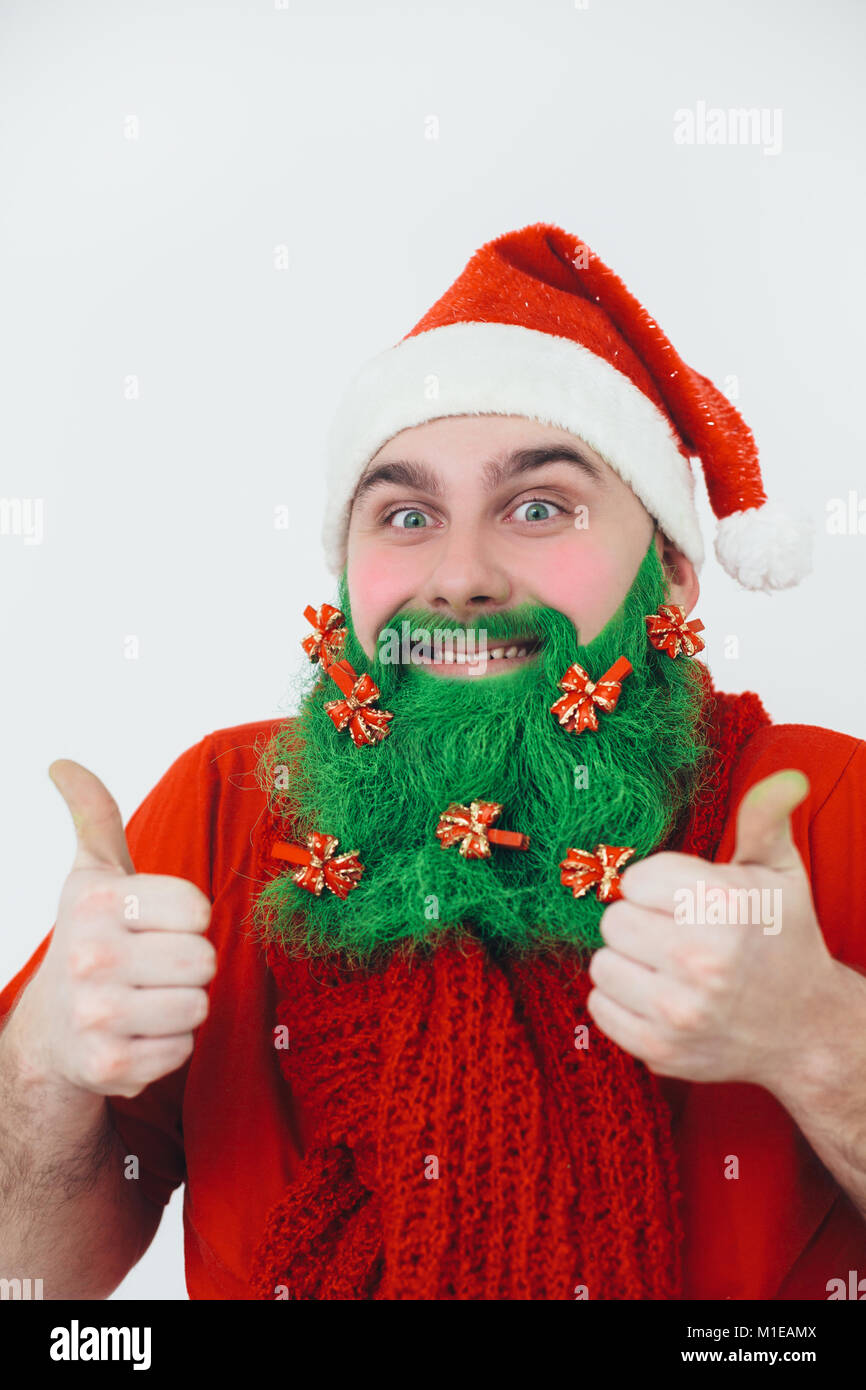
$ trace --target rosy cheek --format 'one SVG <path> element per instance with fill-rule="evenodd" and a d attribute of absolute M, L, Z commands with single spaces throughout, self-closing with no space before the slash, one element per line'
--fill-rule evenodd
<path fill-rule="evenodd" d="M 585 532 L 577 545 L 573 537 L 564 537 L 561 545 L 545 547 L 543 570 L 531 582 L 538 601 L 569 616 L 577 627 L 580 643 L 585 644 L 598 634 L 621 602 L 629 582 L 622 565 L 622 558 L 607 545 L 593 542 Z"/>
<path fill-rule="evenodd" d="M 382 626 L 405 602 L 406 585 L 388 564 L 383 563 L 381 554 L 377 555 L 371 551 L 368 555 L 360 554 L 353 557 L 348 569 L 347 578 L 355 630 L 365 649 L 371 654 L 377 633 Z"/>

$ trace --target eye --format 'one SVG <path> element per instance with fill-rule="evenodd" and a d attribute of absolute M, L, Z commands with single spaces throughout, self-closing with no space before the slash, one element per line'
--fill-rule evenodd
<path fill-rule="evenodd" d="M 400 508 L 390 513 L 383 520 L 383 525 L 390 525 L 394 517 L 401 516 L 412 518 L 408 523 L 404 522 L 391 529 L 423 529 L 426 524 L 426 514 L 418 509 Z"/>
<path fill-rule="evenodd" d="M 549 499 L 533 498 L 520 503 L 514 514 L 517 520 L 531 521 L 533 524 L 553 520 L 554 516 L 550 509 L 555 508 L 557 513 L 563 513 L 564 509 Z M 535 513 L 540 512 L 548 514 L 536 515 L 531 515 L 521 518 L 517 515 L 522 507 L 532 508 Z"/>

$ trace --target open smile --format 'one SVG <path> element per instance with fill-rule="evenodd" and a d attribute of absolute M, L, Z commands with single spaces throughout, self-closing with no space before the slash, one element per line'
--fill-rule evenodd
<path fill-rule="evenodd" d="M 457 677 L 474 675 L 478 673 L 515 668 L 535 658 L 541 646 L 540 638 L 526 637 L 491 643 L 486 651 L 468 654 L 446 649 L 441 660 L 421 660 L 419 664 L 428 670 L 437 674 Z"/>

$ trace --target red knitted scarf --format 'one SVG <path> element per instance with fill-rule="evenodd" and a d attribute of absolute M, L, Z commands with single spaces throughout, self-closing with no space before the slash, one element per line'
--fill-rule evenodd
<path fill-rule="evenodd" d="M 664 1299 L 681 1297 L 679 1187 L 669 1108 L 657 1077 L 595 1027 L 584 1005 L 592 985 L 584 968 L 538 955 L 526 962 L 494 957 L 481 942 L 463 937 L 411 962 L 395 955 L 383 970 L 343 969 L 337 957 L 290 959 L 274 945 L 267 952 L 278 990 L 277 1022 L 287 1025 L 290 1046 L 277 1054 L 295 1103 L 310 1115 L 314 1135 L 297 1178 L 270 1212 L 250 1271 L 253 1299 Z M 756 694 L 721 695 L 704 669 L 715 759 L 711 782 L 674 849 L 713 860 L 725 826 L 730 772 L 745 739 L 770 720 Z M 258 880 L 280 871 L 269 854 L 272 840 L 286 836 L 286 821 L 267 816 L 260 822 Z M 589 1047 L 574 1046 L 578 1026 L 589 1027 Z"/>

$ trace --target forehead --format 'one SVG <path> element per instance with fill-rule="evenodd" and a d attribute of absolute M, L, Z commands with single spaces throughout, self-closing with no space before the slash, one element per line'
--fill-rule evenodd
<path fill-rule="evenodd" d="M 489 414 L 441 417 L 400 431 L 383 444 L 367 465 L 365 474 L 385 459 L 419 456 L 432 464 L 456 455 L 473 455 L 480 450 L 492 458 L 499 450 L 535 444 L 576 444 L 605 470 L 609 468 L 605 461 L 584 439 L 562 428 L 520 416 L 506 416 Z"/>
<path fill-rule="evenodd" d="M 624 487 L 615 470 L 583 439 L 567 430 L 518 416 L 446 416 L 403 430 L 391 437 L 373 456 L 356 484 L 350 504 L 350 522 L 357 508 L 367 508 L 383 488 L 406 488 L 441 498 L 454 489 L 462 494 L 469 485 L 490 494 L 509 483 L 514 483 L 546 465 L 565 464 L 571 469 L 572 479 L 579 476 L 582 487 L 613 497 Z"/>

